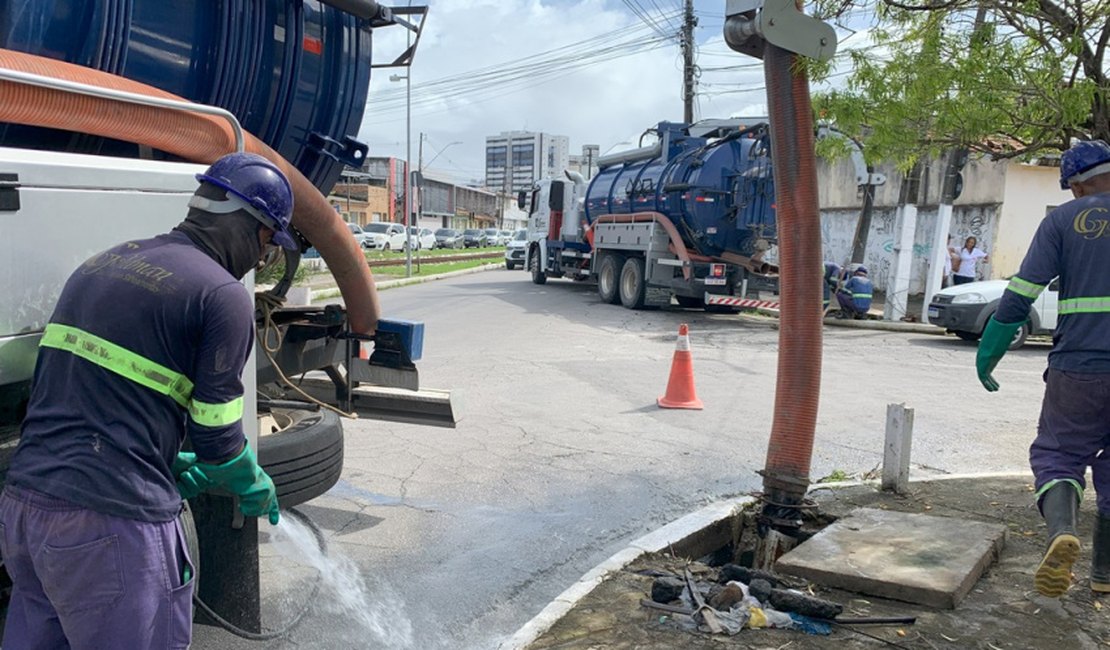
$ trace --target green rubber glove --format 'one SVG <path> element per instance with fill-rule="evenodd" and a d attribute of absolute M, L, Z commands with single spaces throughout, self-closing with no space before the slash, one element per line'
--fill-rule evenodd
<path fill-rule="evenodd" d="M 253 452 L 248 446 L 244 445 L 243 451 L 231 460 L 219 465 L 198 462 L 196 466 L 213 485 L 224 488 L 240 497 L 240 510 L 244 515 L 257 517 L 268 516 L 270 523 L 276 525 L 279 520 L 279 508 L 275 487 L 272 480 L 258 464 Z"/>
<path fill-rule="evenodd" d="M 994 392 L 998 390 L 1000 384 L 992 377 L 992 372 L 1007 351 L 1017 331 L 1022 326 L 1023 322 L 1009 324 L 999 322 L 992 316 L 985 328 L 979 343 L 976 361 L 976 367 L 979 380 L 987 391 Z"/>
<path fill-rule="evenodd" d="M 211 482 L 200 469 L 196 467 L 196 454 L 189 452 L 179 452 L 175 459 L 171 469 L 176 481 L 176 487 L 182 498 L 187 500 L 195 497 L 211 487 Z"/>

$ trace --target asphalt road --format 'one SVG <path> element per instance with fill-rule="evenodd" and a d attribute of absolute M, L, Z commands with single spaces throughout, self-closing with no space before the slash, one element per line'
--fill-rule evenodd
<path fill-rule="evenodd" d="M 426 322 L 425 358 L 419 364 L 423 386 L 452 389 L 459 426 L 453 430 L 369 421 L 348 422 L 345 471 L 337 488 L 302 509 L 323 527 L 332 549 L 358 569 L 347 576 L 365 584 L 367 599 L 346 603 L 327 587 L 316 596 L 306 621 L 288 638 L 264 645 L 273 648 L 494 648 L 579 576 L 635 538 L 709 502 L 758 489 L 772 418 L 778 337 L 775 321 L 681 310 L 633 312 L 598 302 L 594 287 L 557 280 L 535 287 L 524 272 L 499 270 L 382 292 L 386 315 Z M 900 402 L 916 410 L 911 469 L 915 475 L 1023 470 L 1036 422 L 1048 345 L 1034 344 L 1005 358 L 996 374 L 1003 390 L 988 395 L 975 380 L 974 345 L 948 337 L 826 327 L 822 398 L 811 476 L 872 471 L 881 461 L 886 404 Z M 297 567 L 268 544 L 263 549 L 264 623 L 274 626 L 309 597 L 309 570 Z M 663 411 L 654 406 L 667 380 L 678 324 L 689 322 L 698 393 L 705 411 Z M 194 648 L 258 648 L 212 628 L 197 627 Z"/>

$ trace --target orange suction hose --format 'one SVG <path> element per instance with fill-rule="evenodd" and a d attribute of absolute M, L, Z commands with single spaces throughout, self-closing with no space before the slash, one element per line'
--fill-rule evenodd
<path fill-rule="evenodd" d="M 112 138 L 149 146 L 197 163 L 209 163 L 234 150 L 234 135 L 230 126 L 222 118 L 156 107 L 145 106 L 0 80 L 0 122 L 47 127 Z M 299 171 L 278 154 L 252 135 L 245 133 L 245 150 L 266 157 L 280 167 L 291 182 L 294 194 L 293 225 L 305 235 L 320 252 L 336 280 L 345 302 L 350 326 L 354 332 L 373 333 L 380 315 L 380 306 L 372 275 L 361 250 L 339 216 L 322 195 Z M 56 60 L 0 49 L 0 67 L 60 79 L 129 92 L 178 100 L 182 98 L 144 84 L 121 77 Z"/>

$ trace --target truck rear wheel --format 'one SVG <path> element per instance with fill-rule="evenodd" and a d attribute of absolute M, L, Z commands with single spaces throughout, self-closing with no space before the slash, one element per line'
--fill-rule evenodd
<path fill-rule="evenodd" d="M 620 276 L 619 290 L 621 303 L 625 308 L 637 310 L 644 308 L 646 289 L 645 266 L 644 259 L 637 257 L 630 257 L 623 264 Z"/>
<path fill-rule="evenodd" d="M 326 492 L 339 481 L 343 464 L 343 441 L 342 426 L 337 413 L 323 409 L 316 411 L 293 409 L 276 409 L 260 418 L 258 462 L 274 482 L 279 502 L 282 507 L 292 507 L 306 502 Z"/>
<path fill-rule="evenodd" d="M 541 255 L 540 251 L 537 247 L 532 253 L 529 264 L 529 269 L 531 272 L 532 282 L 537 285 L 542 285 L 546 283 L 547 277 L 541 263 Z"/>
<path fill-rule="evenodd" d="M 597 287 L 600 299 L 606 304 L 619 304 L 621 300 L 619 288 L 622 262 L 624 262 L 623 256 L 617 253 L 606 253 L 602 256 L 599 266 Z"/>

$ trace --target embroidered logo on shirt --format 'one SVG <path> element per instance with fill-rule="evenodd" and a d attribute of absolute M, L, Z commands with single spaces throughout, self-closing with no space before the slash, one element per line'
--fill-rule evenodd
<path fill-rule="evenodd" d="M 1073 228 L 1075 232 L 1081 235 L 1088 240 L 1098 239 L 1105 236 L 1110 236 L 1110 222 L 1106 219 L 1092 219 L 1090 215 L 1095 212 L 1102 213 L 1110 212 L 1110 210 L 1101 207 L 1087 209 L 1077 214 L 1073 222 Z"/>

